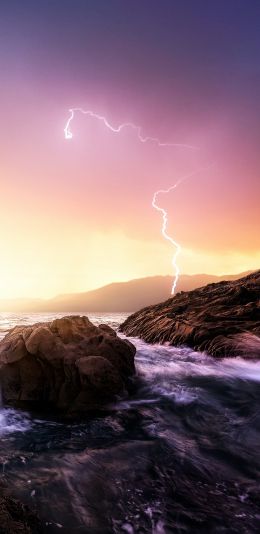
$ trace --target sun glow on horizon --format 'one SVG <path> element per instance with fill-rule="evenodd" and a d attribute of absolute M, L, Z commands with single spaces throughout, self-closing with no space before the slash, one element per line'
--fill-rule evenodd
<path fill-rule="evenodd" d="M 87 240 L 83 232 L 79 235 L 79 228 L 71 228 L 67 227 L 63 236 L 59 236 L 57 230 L 50 229 L 45 236 L 41 233 L 36 236 L 29 234 L 21 240 L 18 235 L 17 241 L 7 239 L 2 249 L 2 258 L 0 272 L 0 299 L 33 298 L 51 298 L 59 294 L 84 292 L 93 289 L 115 282 L 122 282 L 149 276 L 164 275 L 170 275 L 169 270 L 171 255 L 168 245 L 159 239 L 147 241 L 129 238 L 119 231 L 107 233 L 96 232 L 89 234 Z M 183 248 L 180 264 L 182 273 L 189 274 L 233 274 L 244 271 L 257 269 L 260 263 L 260 253 L 247 255 L 234 251 L 221 256 L 217 254 Z M 82 247 L 82 241 L 85 237 L 85 247 Z M 234 267 L 239 265 L 239 270 Z M 106 264 L 103 258 L 107 258 Z"/>

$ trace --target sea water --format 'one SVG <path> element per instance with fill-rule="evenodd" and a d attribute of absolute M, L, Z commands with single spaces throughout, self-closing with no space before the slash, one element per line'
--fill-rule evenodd
<path fill-rule="evenodd" d="M 0 410 L 0 474 L 14 494 L 37 512 L 43 523 L 44 532 L 85 533 L 141 533 L 166 534 L 171 532 L 244 533 L 258 532 L 260 527 L 259 490 L 260 450 L 260 362 L 238 358 L 216 359 L 189 349 L 147 344 L 137 339 L 130 339 L 136 346 L 136 389 L 133 395 L 112 403 L 101 412 L 80 422 L 67 423 L 54 417 L 43 418 L 40 414 L 31 414 L 2 406 Z M 28 324 L 49 320 L 66 314 L 0 314 L 0 337 L 16 324 Z M 105 322 L 115 329 L 126 318 L 126 314 L 86 314 L 96 324 Z"/>

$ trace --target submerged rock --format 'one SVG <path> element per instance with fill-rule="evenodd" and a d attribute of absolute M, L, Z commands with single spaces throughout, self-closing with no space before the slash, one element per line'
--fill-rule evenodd
<path fill-rule="evenodd" d="M 69 316 L 46 323 L 38 323 L 31 326 L 18 326 L 12 329 L 0 343 L 0 378 L 3 401 L 17 405 L 21 404 L 27 407 L 39 405 L 45 409 L 53 407 L 66 413 L 81 413 L 99 406 L 112 399 L 116 395 L 124 393 L 128 388 L 129 379 L 135 372 L 134 360 L 135 348 L 129 341 L 125 341 L 119 338 L 114 330 L 106 325 L 94 326 L 87 317 Z"/>
<path fill-rule="evenodd" d="M 243 278 L 233 281 L 214 283 L 192 291 L 179 293 L 175 296 L 160 304 L 147 307 L 131 315 L 121 326 L 121 331 L 130 336 L 139 337 L 150 343 L 161 343 L 168 342 L 172 345 L 188 345 L 196 350 L 205 351 L 214 356 L 240 356 L 254 358 L 260 358 L 260 270 Z"/>

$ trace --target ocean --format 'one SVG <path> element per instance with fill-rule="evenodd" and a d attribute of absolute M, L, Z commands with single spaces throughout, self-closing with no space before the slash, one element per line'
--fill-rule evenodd
<path fill-rule="evenodd" d="M 132 396 L 119 399 L 91 417 L 79 422 L 65 422 L 52 416 L 48 417 L 0 406 L 0 448 L 1 476 L 15 496 L 36 510 L 42 521 L 44 532 L 85 533 L 101 534 L 138 533 L 166 534 L 171 532 L 182 533 L 243 533 L 260 532 L 259 483 L 260 461 L 260 362 L 238 358 L 216 359 L 189 349 L 147 344 L 137 339 L 130 339 L 136 346 L 136 389 Z M 0 339 L 16 324 L 28 324 L 49 320 L 66 314 L 7 314 L 0 314 Z M 85 314 L 96 324 L 105 322 L 117 330 L 128 314 Z"/>

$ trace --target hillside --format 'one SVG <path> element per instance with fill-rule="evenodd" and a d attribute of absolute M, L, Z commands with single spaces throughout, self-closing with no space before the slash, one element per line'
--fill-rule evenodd
<path fill-rule="evenodd" d="M 91 291 L 78 293 L 59 295 L 54 298 L 46 300 L 42 299 L 0 299 L 0 311 L 5 312 L 132 312 L 149 305 L 155 304 L 164 300 L 170 296 L 172 281 L 172 276 L 154 276 L 132 280 L 127 282 L 113 283 Z M 188 291 L 202 286 L 209 283 L 224 280 L 231 280 L 239 278 L 242 274 L 222 276 L 206 275 L 208 274 L 188 275 L 180 275 L 177 291 Z"/>

